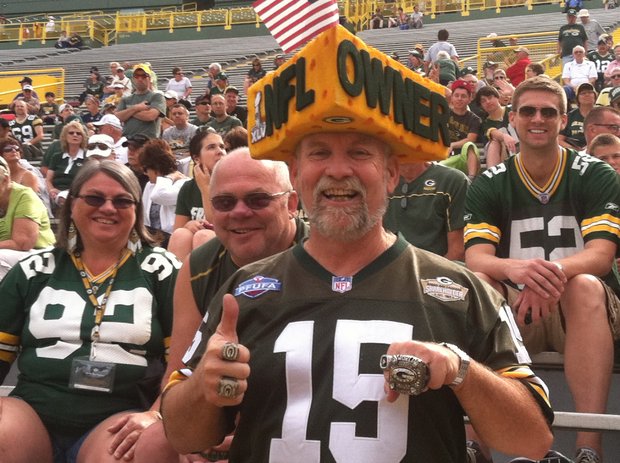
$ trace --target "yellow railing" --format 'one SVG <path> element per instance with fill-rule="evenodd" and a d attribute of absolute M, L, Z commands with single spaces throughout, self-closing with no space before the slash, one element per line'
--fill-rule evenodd
<path fill-rule="evenodd" d="M 528 49 L 530 58 L 532 62 L 540 62 L 545 68 L 545 73 L 553 78 L 557 78 L 561 73 L 561 60 L 557 60 L 557 32 L 545 32 L 541 33 L 521 34 L 514 34 L 490 38 L 484 37 L 478 39 L 477 52 L 477 67 L 480 78 L 485 61 L 493 61 L 499 63 L 501 68 L 506 68 L 514 62 L 514 50 L 520 46 L 524 46 Z M 509 46 L 511 37 L 517 40 L 518 45 Z M 502 41 L 505 46 L 494 46 L 494 41 Z"/>
<path fill-rule="evenodd" d="M 29 77 L 33 78 L 33 86 L 39 97 L 43 102 L 45 93 L 50 91 L 55 93 L 56 101 L 62 101 L 64 97 L 65 70 L 62 68 L 47 68 L 49 69 L 29 70 L 27 72 Z M 21 90 L 19 82 L 25 71 L 2 71 L 0 74 L 0 89 L 4 89 L 0 93 L 0 105 L 8 105 Z"/>

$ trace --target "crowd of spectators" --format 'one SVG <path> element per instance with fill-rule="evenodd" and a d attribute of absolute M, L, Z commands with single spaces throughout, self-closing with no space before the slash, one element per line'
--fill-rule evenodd
<path fill-rule="evenodd" d="M 21 79 L 22 90 L 11 105 L 15 118 L 8 123 L 0 119 L 0 282 L 5 275 L 12 286 L 0 285 L 0 299 L 7 294 L 20 304 L 32 304 L 45 290 L 27 302 L 17 292 L 32 271 L 39 283 L 51 278 L 51 286 L 65 277 L 55 273 L 73 271 L 75 282 L 111 288 L 124 265 L 140 266 L 144 281 L 159 280 L 149 289 L 160 341 L 174 335 L 170 299 L 179 264 L 184 261 L 178 284 L 184 294 L 175 294 L 179 301 L 191 302 L 190 309 L 203 310 L 204 290 L 212 296 L 217 287 L 193 282 L 212 269 L 193 256 L 207 256 L 216 265 L 224 265 L 218 285 L 238 267 L 287 248 L 308 231 L 298 217 L 297 198 L 284 177 L 286 167 L 251 160 L 242 148 L 247 144 L 248 109 L 239 103 L 240 96 L 268 72 L 259 57 L 252 60 L 241 90 L 231 85 L 220 63 L 210 64 L 204 93 L 193 93 L 192 79 L 175 66 L 165 87 L 158 90 L 157 77 L 149 63 L 110 63 L 110 75 L 103 76 L 96 67 L 91 68 L 79 98 L 79 111 L 66 102 L 59 105 L 52 91 L 42 101 L 34 91 L 32 78 Z M 599 243 L 614 242 L 606 235 L 557 244 L 571 250 L 562 255 L 569 263 L 550 264 L 549 253 L 512 255 L 498 243 L 504 227 L 502 207 L 517 207 L 508 199 L 501 205 L 484 188 L 505 194 L 494 178 L 507 169 L 523 180 L 542 208 L 551 202 L 568 160 L 585 171 L 591 163 L 605 182 L 617 183 L 620 170 L 620 47 L 609 43 L 610 38 L 586 10 L 567 9 L 567 24 L 558 31 L 558 52 L 563 62 L 562 87 L 545 84 L 544 67 L 530 58 L 530 50 L 511 41 L 511 57 L 486 61 L 478 80 L 473 69 L 459 67 L 459 55 L 445 28 L 438 32 L 437 41 L 426 50 L 420 43 L 409 50 L 408 68 L 443 85 L 450 107 L 448 129 L 451 155 L 440 163 L 404 164 L 384 217 L 385 229 L 401 234 L 408 242 L 451 260 L 466 262 L 519 307 L 525 307 L 524 296 L 513 295 L 501 281 L 508 280 L 531 297 L 531 291 L 546 300 L 532 317 L 545 318 L 561 300 L 563 309 L 574 311 L 559 325 L 567 335 L 542 346 L 526 339 L 533 351 L 548 348 L 567 353 L 568 369 L 582 359 L 568 334 L 583 317 L 560 295 L 566 286 L 573 295 L 584 274 L 608 279 L 616 249 Z M 124 409 L 119 403 L 102 406 L 95 419 L 60 426 L 45 407 L 29 401 L 36 389 L 27 390 L 26 381 L 17 386 L 51 435 L 51 445 L 75 454 L 83 443 L 83 452 L 88 455 L 110 441 L 95 429 L 91 437 L 82 440 L 82 433 L 102 422 L 118 437 L 113 446 L 113 454 L 140 455 L 140 449 L 129 443 L 129 428 L 140 434 L 153 425 L 145 440 L 165 441 L 154 397 L 143 403 L 136 399 Z M 266 241 L 255 254 L 240 242 L 254 224 L 246 218 L 231 218 L 239 202 L 247 213 L 258 212 L 278 202 L 276 195 L 290 195 L 266 228 L 279 226 L 287 231 L 271 248 Z M 384 18 L 379 8 L 371 21 L 373 27 L 400 27 L 401 29 L 423 27 L 420 10 L 408 16 L 400 8 L 396 17 Z M 603 413 L 607 397 L 601 389 L 596 404 L 584 399 L 584 385 L 567 371 L 568 380 L 578 411 Z M 570 256 L 591 255 L 593 247 L 600 246 L 609 266 L 585 266 L 568 277 L 563 266 L 570 266 Z M 64 401 L 92 379 L 83 371 L 101 366 L 92 359 L 71 368 L 73 385 L 63 392 Z M 577 453 L 585 449 L 601 455 L 601 437 L 593 433 L 578 433 Z M 531 275 L 556 273 L 557 284 L 546 299 Z M 192 330 L 178 335 L 173 368 L 181 368 L 180 356 L 191 340 Z M 46 263 L 16 264 L 31 253 L 39 259 L 58 259 L 58 267 L 46 269 Z M 598 388 L 610 374 L 610 362 L 593 366 Z M 471 445 L 478 462 L 491 461 L 483 441 Z M 43 125 L 54 124 L 54 140 L 43 153 Z M 140 240 L 151 254 L 152 263 L 141 262 L 134 244 Z M 536 163 L 522 164 L 526 152 L 529 163 L 537 146 L 551 154 Z M 604 353 L 613 350 L 614 337 L 602 335 L 597 345 Z M 599 334 L 605 331 L 607 317 L 595 317 L 589 321 Z M 8 412 L 17 419 L 30 412 L 20 404 Z M 529 333 L 528 313 L 519 313 L 520 328 Z M 204 313 L 183 313 L 179 317 L 196 323 Z M 114 414 L 142 409 L 142 422 L 133 413 L 111 420 Z M 520 273 L 505 268 L 503 258 L 525 269 Z M 234 179 L 246 175 L 236 167 L 248 166 L 248 185 Z M 51 218 L 62 224 L 56 239 L 51 229 Z M 132 372 L 119 371 L 121 383 L 132 381 Z M 273 69 L 286 64 L 284 55 L 275 57 Z M 150 247 L 157 242 L 173 254 L 162 253 Z M 230 151 L 236 152 L 220 169 L 218 163 Z M 497 222 L 490 231 L 475 228 Z M 609 299 L 619 285 L 610 282 Z M 34 305 L 29 318 L 22 323 L 34 323 Z M 39 251 L 56 243 L 55 251 Z M 88 336 L 93 349 L 99 340 Z M 21 346 L 23 353 L 37 343 Z M 101 381 L 100 392 L 111 385 Z M 553 172 L 551 180 L 540 172 Z"/>

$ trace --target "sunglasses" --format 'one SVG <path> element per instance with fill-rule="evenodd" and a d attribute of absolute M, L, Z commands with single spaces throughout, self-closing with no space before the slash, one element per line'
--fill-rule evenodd
<path fill-rule="evenodd" d="M 12 152 L 19 152 L 20 150 L 18 146 L 12 145 L 8 145 L 10 146 L 6 146 L 3 148 L 3 152 L 7 153 Z"/>
<path fill-rule="evenodd" d="M 139 78 L 144 79 L 148 77 L 148 75 L 147 74 L 143 74 L 139 73 L 139 74 L 134 73 L 133 76 L 135 78 Z"/>
<path fill-rule="evenodd" d="M 555 118 L 559 115 L 559 111 L 556 108 L 546 107 L 539 108 L 530 106 L 522 106 L 517 111 L 520 116 L 526 118 L 531 118 L 535 116 L 537 112 L 540 112 L 542 118 L 547 119 L 551 119 Z"/>
<path fill-rule="evenodd" d="M 71 131 L 67 132 L 69 135 L 76 136 L 80 136 L 84 135 L 80 132 L 76 131 Z"/>
<path fill-rule="evenodd" d="M 76 198 L 79 198 L 85 201 L 87 205 L 98 208 L 102 206 L 109 200 L 116 209 L 126 209 L 136 204 L 136 201 L 130 198 L 123 197 L 109 198 L 97 195 L 77 195 Z"/>
<path fill-rule="evenodd" d="M 201 102 L 197 103 L 197 105 L 209 105 L 209 103 L 207 102 Z"/>
<path fill-rule="evenodd" d="M 211 202 L 214 209 L 221 212 L 228 212 L 234 209 L 238 201 L 240 200 L 249 208 L 253 210 L 260 210 L 268 207 L 276 198 L 290 193 L 292 191 L 285 191 L 277 193 L 266 193 L 260 192 L 247 194 L 242 199 L 232 195 L 218 195 L 211 198 Z"/>
<path fill-rule="evenodd" d="M 89 150 L 93 150 L 98 149 L 103 151 L 107 151 L 111 149 L 107 144 L 103 143 L 91 143 L 87 145 L 87 149 Z"/>

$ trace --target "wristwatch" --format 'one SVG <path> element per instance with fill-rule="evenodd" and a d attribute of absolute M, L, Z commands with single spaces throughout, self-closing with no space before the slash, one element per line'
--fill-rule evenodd
<path fill-rule="evenodd" d="M 454 387 L 459 385 L 463 382 L 468 370 L 470 363 L 470 357 L 463 351 L 455 345 L 444 342 L 440 344 L 455 353 L 460 359 L 460 363 L 456 378 L 453 381 L 449 386 Z"/>

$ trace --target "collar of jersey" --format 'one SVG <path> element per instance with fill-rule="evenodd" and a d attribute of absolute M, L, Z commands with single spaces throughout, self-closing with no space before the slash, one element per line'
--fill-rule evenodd
<path fill-rule="evenodd" d="M 568 156 L 565 148 L 561 148 L 559 157 L 554 168 L 554 170 L 549 180 L 546 185 L 539 187 L 532 179 L 522 163 L 520 153 L 515 156 L 515 164 L 517 172 L 521 180 L 527 189 L 537 200 L 541 194 L 547 194 L 550 198 L 558 187 L 561 182 L 565 168 Z"/>

